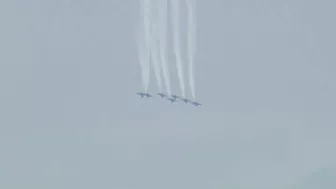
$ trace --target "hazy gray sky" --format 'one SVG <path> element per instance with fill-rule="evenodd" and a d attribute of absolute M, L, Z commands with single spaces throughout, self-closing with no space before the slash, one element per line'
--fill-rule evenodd
<path fill-rule="evenodd" d="M 336 154 L 334 148 L 336 141 L 335 134 L 336 80 L 335 51 L 336 37 L 334 1 L 292 0 L 197 0 L 198 49 L 196 60 L 196 97 L 204 106 L 196 108 L 182 104 L 171 104 L 158 98 L 143 100 L 134 94 L 141 90 L 140 71 L 135 42 L 135 29 L 138 19 L 139 1 L 133 0 L 1 0 L 0 8 L 0 188 L 65 189 L 81 188 L 138 189 L 177 188 L 212 189 L 234 187 L 246 189 L 287 188 L 291 185 L 302 186 L 313 172 L 317 172 L 317 180 L 326 173 L 319 168 L 330 168 L 331 179 L 335 177 Z M 173 91 L 179 94 L 177 76 L 172 74 Z M 155 81 L 151 80 L 150 92 L 156 92 Z M 322 188 L 336 187 L 331 182 Z"/>

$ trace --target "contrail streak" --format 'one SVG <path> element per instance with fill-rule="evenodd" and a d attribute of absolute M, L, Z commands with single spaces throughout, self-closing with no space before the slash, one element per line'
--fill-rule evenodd
<path fill-rule="evenodd" d="M 195 101 L 195 91 L 194 72 L 194 58 L 196 51 L 196 25 L 194 17 L 194 13 L 193 10 L 195 6 L 194 5 L 194 0 L 186 0 L 188 12 L 188 49 L 189 69 L 189 82 L 191 90 L 192 97 Z"/>
<path fill-rule="evenodd" d="M 146 0 L 140 0 L 141 5 L 140 14 L 140 22 L 137 29 L 137 36 L 136 34 L 138 51 L 140 65 L 141 67 L 142 83 L 144 91 L 147 92 L 148 90 L 150 78 L 149 54 L 148 38 L 147 35 L 148 35 L 146 31 L 147 26 L 146 25 L 148 21 L 146 23 L 146 19 L 148 12 L 149 11 L 145 8 L 147 7 Z"/>
<path fill-rule="evenodd" d="M 170 78 L 168 70 L 169 69 L 167 63 L 166 55 L 167 47 L 167 14 L 167 6 L 168 0 L 158 0 L 158 17 L 157 22 L 159 26 L 158 28 L 159 32 L 159 47 L 161 64 L 167 93 L 169 94 L 167 95 L 171 95 L 171 89 Z"/>
<path fill-rule="evenodd" d="M 171 0 L 172 4 L 171 14 L 172 18 L 173 34 L 174 48 L 176 63 L 179 81 L 180 85 L 180 89 L 182 94 L 182 97 L 185 97 L 185 93 L 184 78 L 183 73 L 182 60 L 180 52 L 180 45 L 179 26 L 179 4 L 179 0 Z"/>
<path fill-rule="evenodd" d="M 158 37 L 159 37 L 157 33 L 158 33 L 157 16 L 158 12 L 154 3 L 153 2 L 157 0 L 148 0 L 151 2 L 149 6 L 150 10 L 149 18 L 150 22 L 150 26 L 151 30 L 150 29 L 151 34 L 150 41 L 151 61 L 154 68 L 155 75 L 156 77 L 157 83 L 159 90 L 159 92 L 162 92 L 162 88 L 161 71 L 161 66 L 159 60 L 158 41 Z"/>
<path fill-rule="evenodd" d="M 141 68 L 142 82 L 144 91 L 146 92 L 148 91 L 150 76 L 149 62 L 149 58 L 146 52 L 146 49 L 143 40 L 141 40 L 141 33 L 139 30 L 139 34 L 137 37 L 138 48 L 139 58 Z"/>

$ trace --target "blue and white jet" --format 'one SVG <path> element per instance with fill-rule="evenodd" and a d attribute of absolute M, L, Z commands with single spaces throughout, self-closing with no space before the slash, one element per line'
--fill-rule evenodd
<path fill-rule="evenodd" d="M 153 96 L 148 93 L 145 93 L 145 96 L 148 98 Z"/>
<path fill-rule="evenodd" d="M 178 99 L 184 101 L 186 103 L 192 102 L 189 100 L 190 99 L 180 97 L 176 95 L 172 95 L 172 98 L 176 100 Z"/>
<path fill-rule="evenodd" d="M 197 107 L 198 106 L 203 105 L 197 102 L 190 102 Z"/>
<path fill-rule="evenodd" d="M 157 95 L 158 95 L 162 98 L 168 97 L 168 96 L 162 93 L 157 93 Z"/>
<path fill-rule="evenodd" d="M 147 97 L 146 98 L 152 97 L 153 96 L 148 93 L 135 93 L 141 96 L 141 98 Z"/>
<path fill-rule="evenodd" d="M 176 95 L 172 95 L 172 98 L 176 100 L 177 99 L 182 99 L 180 97 Z"/>
<path fill-rule="evenodd" d="M 182 98 L 184 99 L 180 99 L 186 103 L 186 104 L 192 102 L 188 99 L 186 98 Z"/>
<path fill-rule="evenodd" d="M 176 102 L 178 100 L 171 98 L 167 98 L 167 100 L 168 100 L 172 103 Z"/>
<path fill-rule="evenodd" d="M 140 96 L 142 99 L 145 95 L 145 93 L 135 93 L 139 95 L 140 95 Z"/>

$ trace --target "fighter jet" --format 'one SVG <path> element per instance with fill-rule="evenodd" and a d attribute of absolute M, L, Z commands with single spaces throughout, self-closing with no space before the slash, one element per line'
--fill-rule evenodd
<path fill-rule="evenodd" d="M 178 99 L 184 101 L 186 103 L 191 102 L 189 99 L 180 97 L 176 95 L 172 95 L 172 98 L 176 100 Z"/>
<path fill-rule="evenodd" d="M 172 98 L 168 98 L 166 99 L 172 102 L 170 103 L 173 103 L 177 101 L 177 100 Z"/>
<path fill-rule="evenodd" d="M 164 98 L 168 96 L 162 93 L 157 93 L 157 95 L 158 95 L 162 98 Z"/>
<path fill-rule="evenodd" d="M 140 96 L 142 99 L 145 95 L 146 97 L 145 93 L 135 93 L 139 95 L 140 95 Z"/>
<path fill-rule="evenodd" d="M 192 101 L 188 100 L 190 99 L 184 98 L 180 100 L 184 101 L 186 104 Z"/>
<path fill-rule="evenodd" d="M 145 93 L 145 96 L 148 98 L 153 96 L 148 93 Z"/>
<path fill-rule="evenodd" d="M 196 102 L 191 102 L 192 104 L 196 106 L 196 107 L 202 105 L 200 103 Z"/>
<path fill-rule="evenodd" d="M 147 93 L 143 93 L 141 92 L 139 93 L 135 93 L 141 96 L 141 98 L 146 97 L 148 98 L 151 97 L 153 96 Z"/>
<path fill-rule="evenodd" d="M 174 100 L 178 99 L 182 99 L 180 97 L 176 95 L 172 95 L 172 97 Z"/>

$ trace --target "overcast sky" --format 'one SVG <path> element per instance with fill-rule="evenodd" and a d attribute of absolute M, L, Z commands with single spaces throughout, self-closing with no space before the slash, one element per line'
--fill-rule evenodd
<path fill-rule="evenodd" d="M 334 173 L 336 156 L 335 149 L 336 102 L 335 25 L 335 1 L 319 0 L 198 0 L 197 5 L 197 52 L 195 65 L 196 97 L 204 106 L 198 108 L 181 104 L 171 104 L 156 97 L 148 100 L 139 99 L 134 93 L 141 91 L 140 69 L 135 41 L 135 30 L 139 17 L 139 1 L 133 0 L 1 0 L 0 8 L 0 188 L 13 189 L 71 189 L 75 188 L 90 189 L 94 188 L 123 189 L 169 189 L 174 188 L 215 189 L 233 187 L 245 189 L 288 188 L 292 185 L 300 186 L 313 173 L 328 167 Z M 171 68 L 172 90 L 180 95 L 175 69 Z M 153 75 L 149 92 L 157 92 Z M 329 184 L 323 188 L 336 186 Z"/>

